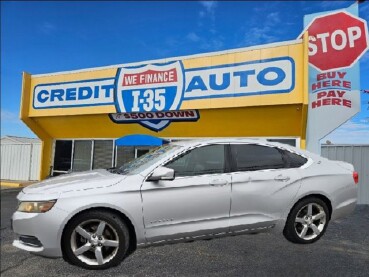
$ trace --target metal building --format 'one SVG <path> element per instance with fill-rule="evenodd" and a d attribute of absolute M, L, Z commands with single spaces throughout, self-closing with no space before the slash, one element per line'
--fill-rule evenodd
<path fill-rule="evenodd" d="M 345 161 L 350 163 L 354 165 L 355 169 L 359 174 L 359 185 L 358 200 L 358 204 L 369 204 L 369 145 L 322 145 L 321 155 L 332 160 L 336 160 Z"/>
<path fill-rule="evenodd" d="M 24 181 L 30 181 L 39 180 L 40 165 L 41 153 L 41 140 L 34 138 L 29 138 L 10 136 L 1 137 L 1 180 Z"/>

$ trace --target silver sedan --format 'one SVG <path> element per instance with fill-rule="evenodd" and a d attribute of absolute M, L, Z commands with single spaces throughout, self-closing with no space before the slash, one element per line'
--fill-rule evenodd
<path fill-rule="evenodd" d="M 91 269 L 103 269 L 118 265 L 121 261 L 139 247 L 221 237 L 231 235 L 271 231 L 283 234 L 286 239 L 294 243 L 307 244 L 315 242 L 322 237 L 330 220 L 334 220 L 350 214 L 356 206 L 358 175 L 351 164 L 328 160 L 319 156 L 290 146 L 259 140 L 233 139 L 213 139 L 209 140 L 183 141 L 167 144 L 117 169 L 101 170 L 69 174 L 49 179 L 25 188 L 18 194 L 19 206 L 12 218 L 12 224 L 15 235 L 14 246 L 40 255 L 51 257 L 62 257 L 72 264 Z"/>

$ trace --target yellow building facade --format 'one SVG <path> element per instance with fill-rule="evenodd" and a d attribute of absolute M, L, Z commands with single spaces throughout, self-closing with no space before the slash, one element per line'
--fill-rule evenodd
<path fill-rule="evenodd" d="M 159 60 L 64 72 L 37 75 L 23 74 L 21 118 L 27 125 L 42 141 L 42 155 L 40 179 L 46 178 L 51 172 L 62 173 L 106 166 L 111 167 L 118 165 L 118 154 L 124 157 L 124 151 L 117 152 L 114 141 L 123 136 L 133 134 L 146 134 L 169 139 L 176 139 L 212 137 L 256 137 L 294 139 L 298 147 L 305 148 L 308 101 L 307 78 L 308 60 L 306 38 L 303 39 L 268 45 Z"/>

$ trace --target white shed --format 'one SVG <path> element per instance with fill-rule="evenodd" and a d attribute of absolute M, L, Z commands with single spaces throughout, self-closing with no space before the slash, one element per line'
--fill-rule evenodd
<path fill-rule="evenodd" d="M 41 141 L 36 138 L 29 138 L 10 136 L 3 136 L 0 141 L 1 147 L 1 180 L 28 181 L 32 181 L 39 180 L 40 165 L 41 153 Z"/>

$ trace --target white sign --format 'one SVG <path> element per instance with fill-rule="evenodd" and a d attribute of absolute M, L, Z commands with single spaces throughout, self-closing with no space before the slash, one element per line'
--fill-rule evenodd
<path fill-rule="evenodd" d="M 33 101 L 33 106 L 35 109 L 54 108 L 76 107 L 87 106 L 93 106 L 114 104 L 114 77 L 109 79 L 89 80 L 84 81 L 63 83 L 45 84 L 36 86 L 34 90 Z"/>
<path fill-rule="evenodd" d="M 292 91 L 294 87 L 295 74 L 294 61 L 288 57 L 279 58 L 242 63 L 216 66 L 210 67 L 189 69 L 185 70 L 185 74 L 186 84 L 184 98 L 189 99 L 214 98 L 243 96 L 254 95 L 279 93 L 283 93 Z"/>

